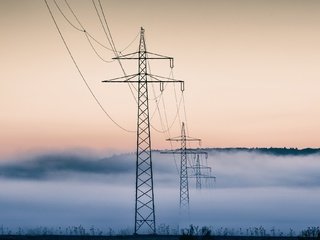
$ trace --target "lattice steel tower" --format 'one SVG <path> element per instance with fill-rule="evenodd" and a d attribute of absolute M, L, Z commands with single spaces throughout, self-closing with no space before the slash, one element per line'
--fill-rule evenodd
<path fill-rule="evenodd" d="M 186 136 L 184 123 L 182 123 L 181 134 L 181 155 L 180 174 L 180 208 L 189 208 L 189 190 L 188 181 L 187 162 L 186 143 Z"/>
<path fill-rule="evenodd" d="M 187 146 L 187 142 L 190 141 L 196 141 L 200 142 L 201 140 L 202 139 L 188 137 L 186 134 L 184 121 L 183 123 L 182 121 L 181 132 L 181 136 L 176 137 L 167 139 L 167 141 L 174 141 L 181 142 L 181 148 L 176 150 L 168 151 L 163 151 L 160 153 L 165 154 L 180 154 L 181 158 L 180 165 L 180 202 L 179 200 L 180 208 L 180 213 L 190 212 L 189 211 L 189 193 L 188 172 L 188 162 L 187 155 L 190 154 L 204 154 L 204 153 L 198 150 L 192 149 L 188 149 Z"/>
<path fill-rule="evenodd" d="M 196 160 L 195 169 L 196 185 L 196 189 L 201 189 L 201 170 L 200 157 L 201 156 L 197 155 Z"/>
<path fill-rule="evenodd" d="M 140 51 L 114 58 L 120 60 L 138 60 L 138 73 L 135 74 L 103 81 L 103 82 L 114 83 L 138 83 L 138 108 L 137 131 L 136 165 L 136 182 L 135 205 L 135 223 L 134 232 L 135 234 L 144 233 L 150 233 L 155 234 L 156 232 L 153 180 L 152 160 L 151 149 L 150 124 L 149 111 L 148 83 L 160 83 L 160 91 L 164 89 L 164 83 L 173 82 L 177 82 L 181 83 L 181 90 L 183 91 L 184 86 L 182 81 L 150 74 L 147 71 L 147 60 L 152 59 L 169 59 L 171 69 L 173 66 L 173 58 L 148 52 L 147 53 L 143 27 L 141 28 L 140 35 L 139 50 Z M 152 80 L 148 80 L 149 76 Z M 138 80 L 131 80 L 135 78 Z"/>
<path fill-rule="evenodd" d="M 212 175 L 212 171 L 211 167 L 210 167 L 205 164 L 201 164 L 201 161 L 200 156 L 203 154 L 198 154 L 200 153 L 196 154 L 196 160 L 194 164 L 190 167 L 189 167 L 193 172 L 193 174 L 191 174 L 187 177 L 191 178 L 195 178 L 196 182 L 196 189 L 200 189 L 199 190 L 203 187 L 202 182 L 202 180 L 205 180 L 205 187 L 209 187 L 209 188 L 213 187 L 213 182 L 215 182 L 216 178 L 216 177 Z M 207 160 L 208 155 L 205 151 L 204 153 Z"/>

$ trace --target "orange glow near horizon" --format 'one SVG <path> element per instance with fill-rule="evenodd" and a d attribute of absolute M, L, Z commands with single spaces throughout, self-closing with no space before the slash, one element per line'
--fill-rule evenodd
<path fill-rule="evenodd" d="M 320 1 L 284 0 L 276 1 L 232 0 L 220 1 L 216 0 L 184 1 L 183 6 L 179 0 L 147 3 L 141 0 L 127 1 L 102 1 L 115 43 L 119 50 L 125 48 L 143 26 L 146 30 L 147 47 L 149 51 L 175 57 L 174 77 L 185 81 L 185 99 L 187 120 L 184 115 L 182 105 L 180 109 L 180 119 L 187 122 L 190 136 L 203 139 L 203 147 L 319 147 L 320 137 L 320 99 L 318 91 L 320 84 L 319 62 L 320 58 Z M 1 40 L 0 105 L 0 155 L 33 149 L 62 149 L 73 148 L 112 149 L 119 151 L 135 151 L 136 136 L 118 129 L 103 113 L 86 88 L 61 40 L 43 1 L 29 1 L 5 0 L 0 2 L 0 27 L 5 33 Z M 53 2 L 49 1 L 58 23 L 79 66 L 101 103 L 117 122 L 133 131 L 136 127 L 136 105 L 127 85 L 103 84 L 102 80 L 121 76 L 121 70 L 117 62 L 109 63 L 102 62 L 93 52 L 84 35 L 69 25 L 54 6 Z M 108 45 L 91 2 L 70 0 L 70 4 L 90 33 Z M 152 147 L 158 149 L 171 147 L 164 139 L 181 134 L 177 120 L 168 134 L 162 134 L 152 129 Z M 176 103 L 173 86 L 167 86 L 164 95 L 168 123 L 172 124 L 176 111 Z M 168 63 L 151 62 L 152 73 L 167 77 L 170 71 Z M 150 100 L 150 114 L 155 113 L 152 122 L 154 128 L 161 130 L 161 124 L 155 101 Z M 124 62 L 128 75 L 138 71 L 136 62 Z M 99 53 L 108 60 L 114 55 L 97 45 Z M 159 86 L 149 87 L 150 99 L 159 95 Z M 73 23 L 77 24 L 62 1 L 57 1 Z M 138 44 L 137 39 L 123 54 L 136 51 Z M 160 103 L 161 119 L 165 121 L 162 103 Z M 178 91 L 177 99 L 182 95 Z"/>

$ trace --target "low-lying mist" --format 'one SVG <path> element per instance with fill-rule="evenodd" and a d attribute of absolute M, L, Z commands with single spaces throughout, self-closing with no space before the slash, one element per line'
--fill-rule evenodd
<path fill-rule="evenodd" d="M 179 217 L 179 156 L 175 156 L 175 162 L 172 155 L 163 155 L 158 152 L 153 153 L 153 161 L 155 196 L 155 208 L 157 225 L 162 223 L 170 225 L 183 227 L 191 224 L 216 228 L 224 227 L 233 228 L 245 228 L 257 226 L 262 226 L 269 230 L 274 227 L 288 232 L 290 228 L 298 231 L 307 227 L 319 225 L 318 210 L 320 206 L 320 154 L 285 155 L 258 151 L 235 150 L 209 150 L 208 159 L 202 159 L 202 163 L 212 167 L 212 173 L 217 178 L 213 188 L 205 188 L 205 184 L 201 190 L 195 189 L 195 179 L 189 179 L 190 193 L 190 217 Z M 87 227 L 93 226 L 103 229 L 113 228 L 114 230 L 127 228 L 132 229 L 134 220 L 135 172 L 135 154 L 127 154 L 115 155 L 104 158 L 90 154 L 54 153 L 43 154 L 13 158 L 9 160 L 0 162 L 0 185 L 1 189 L 0 202 L 0 225 L 13 229 L 22 228 L 33 228 L 41 226 L 50 227 L 64 227 L 81 225 Z M 190 164 L 195 160 L 190 157 Z"/>

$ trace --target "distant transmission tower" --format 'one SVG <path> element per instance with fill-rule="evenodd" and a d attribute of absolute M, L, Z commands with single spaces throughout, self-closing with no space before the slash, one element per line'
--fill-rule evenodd
<path fill-rule="evenodd" d="M 205 187 L 209 187 L 209 188 L 213 186 L 213 183 L 216 179 L 216 177 L 212 175 L 212 172 L 211 167 L 208 166 L 202 163 L 201 162 L 200 158 L 200 154 L 196 154 L 196 159 L 195 163 L 189 168 L 191 169 L 193 173 L 189 175 L 189 178 L 195 178 L 196 180 L 196 189 L 200 190 L 202 187 L 202 179 L 206 180 L 205 181 Z M 207 154 L 206 157 L 207 159 Z"/>
<path fill-rule="evenodd" d="M 201 140 L 202 139 L 193 138 L 186 136 L 185 127 L 184 122 L 182 122 L 181 132 L 181 136 L 176 137 L 167 139 L 167 141 L 176 141 L 181 142 L 181 148 L 176 150 L 167 151 L 163 151 L 160 153 L 165 154 L 180 154 L 181 156 L 180 169 L 180 203 L 179 201 L 180 207 L 180 213 L 189 212 L 189 192 L 188 171 L 188 164 L 187 155 L 190 154 L 207 154 L 206 152 L 202 152 L 195 149 L 187 149 L 187 142 L 190 141 L 196 141 L 200 142 Z"/>
<path fill-rule="evenodd" d="M 140 34 L 139 51 L 114 58 L 112 59 L 125 60 L 138 60 L 138 73 L 136 74 L 126 76 L 103 81 L 101 82 L 114 83 L 138 83 L 138 108 L 137 131 L 136 165 L 136 180 L 135 203 L 135 224 L 134 233 L 136 234 L 151 233 L 156 234 L 154 198 L 153 183 L 153 175 L 152 167 L 151 146 L 150 127 L 149 108 L 148 83 L 159 83 L 161 92 L 164 90 L 164 83 L 180 82 L 181 86 L 181 90 L 184 91 L 184 82 L 180 80 L 176 80 L 171 78 L 167 78 L 147 73 L 147 60 L 152 59 L 166 59 L 170 60 L 170 67 L 173 68 L 173 59 L 174 58 L 148 52 L 147 53 L 143 27 L 141 29 Z M 153 80 L 147 80 L 148 76 Z M 138 80 L 131 80 L 135 78 Z"/>

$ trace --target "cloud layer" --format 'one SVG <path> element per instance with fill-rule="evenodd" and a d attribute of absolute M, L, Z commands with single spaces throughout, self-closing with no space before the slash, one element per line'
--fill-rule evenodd
<path fill-rule="evenodd" d="M 134 156 L 130 155 L 117 155 L 107 158 L 101 159 L 90 156 L 80 156 L 73 154 L 52 154 L 48 155 L 42 155 L 27 159 L 19 159 L 15 161 L 2 163 L 0 166 L 0 176 L 9 179 L 33 179 L 37 180 L 55 178 L 63 176 L 65 177 L 74 174 L 96 174 L 100 175 L 121 174 L 129 173 L 134 167 Z"/>
<path fill-rule="evenodd" d="M 262 225 L 268 229 L 274 227 L 288 231 L 290 227 L 298 231 L 309 226 L 319 224 L 317 211 L 320 207 L 320 181 L 319 176 L 320 162 L 318 153 L 297 155 L 287 154 L 272 154 L 244 149 L 240 150 L 216 150 L 208 150 L 209 154 L 208 159 L 201 159 L 202 163 L 212 167 L 213 173 L 217 178 L 214 188 L 210 189 L 204 188 L 200 191 L 195 188 L 195 180 L 190 178 L 190 217 L 181 219 L 179 215 L 179 176 L 177 170 L 181 158 L 177 157 L 174 162 L 172 155 L 164 155 L 154 152 L 153 157 L 156 214 L 157 224 L 165 223 L 175 227 L 179 222 L 181 228 L 189 224 L 206 225 L 216 227 L 242 228 Z M 135 173 L 135 154 L 114 155 L 107 158 L 94 157 L 83 154 L 56 154 L 45 154 L 7 161 L 2 161 L 0 165 L 0 187 L 2 191 L 0 198 L 0 223 L 11 228 L 43 226 L 62 227 L 81 225 L 88 227 L 92 225 L 106 229 L 110 227 L 117 229 L 132 227 L 134 217 Z M 193 164 L 194 158 L 190 157 L 189 164 Z"/>
<path fill-rule="evenodd" d="M 208 149 L 208 159 L 201 158 L 201 164 L 207 166 L 211 167 L 213 174 L 217 179 L 215 186 L 219 188 L 271 187 L 303 187 L 307 188 L 320 186 L 320 177 L 319 173 L 320 165 L 320 155 L 318 150 L 306 149 L 307 150 L 283 149 Z M 128 178 L 133 179 L 135 172 L 135 154 L 127 154 L 115 155 L 105 158 L 97 157 L 90 155 L 52 153 L 12 160 L 0 162 L 0 177 L 8 179 L 44 180 L 65 179 L 72 178 L 78 176 L 89 178 L 100 177 L 114 177 L 123 181 Z M 156 151 L 153 154 L 153 161 L 155 184 L 178 184 L 178 174 L 180 163 L 180 157 L 176 155 L 175 160 L 172 155 L 163 155 Z M 189 156 L 189 166 L 193 166 L 195 160 L 194 156 Z M 190 187 L 194 186 L 194 179 L 190 179 Z M 188 174 L 193 175 L 191 168 Z"/>
<path fill-rule="evenodd" d="M 270 186 L 275 187 L 303 187 L 307 188 L 320 186 L 320 177 L 319 173 L 320 165 L 320 155 L 317 153 L 308 154 L 299 152 L 295 154 L 281 153 L 275 154 L 274 151 L 269 152 L 257 150 L 257 151 L 249 150 L 218 151 L 214 150 L 210 151 L 209 160 L 213 165 L 213 169 L 217 178 L 217 187 L 229 187 L 233 188 L 240 187 L 266 187 Z"/>

